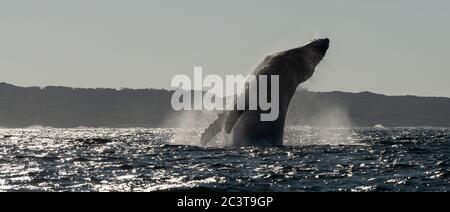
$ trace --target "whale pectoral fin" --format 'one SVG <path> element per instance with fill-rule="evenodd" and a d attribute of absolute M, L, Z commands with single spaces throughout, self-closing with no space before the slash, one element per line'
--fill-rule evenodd
<path fill-rule="evenodd" d="M 230 134 L 234 126 L 241 116 L 245 111 L 239 110 L 235 110 L 230 112 L 225 122 L 225 132 L 228 134 Z"/>
<path fill-rule="evenodd" d="M 242 94 L 235 97 L 233 109 L 235 110 L 231 110 L 226 118 L 225 123 L 225 133 L 230 134 L 236 123 L 245 111 L 246 110 L 243 110 L 239 109 L 238 103 L 241 102 L 245 102 L 245 109 L 249 108 L 248 101 L 250 93 L 249 91 L 249 87 L 247 86 Z"/>
<path fill-rule="evenodd" d="M 224 124 L 226 116 L 227 118 L 228 112 L 224 112 L 220 114 L 219 114 L 217 119 L 204 131 L 201 137 L 201 144 L 203 145 L 207 145 L 210 141 L 213 138 L 219 133 L 222 131 Z"/>

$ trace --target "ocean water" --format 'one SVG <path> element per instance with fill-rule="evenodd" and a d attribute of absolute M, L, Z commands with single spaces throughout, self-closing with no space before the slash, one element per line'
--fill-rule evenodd
<path fill-rule="evenodd" d="M 286 130 L 286 147 L 268 148 L 228 148 L 225 139 L 219 139 L 209 147 L 198 147 L 200 130 L 158 129 L 25 129 L 0 129 L 0 191 L 283 191 L 424 191 L 450 191 L 450 133 L 449 129 L 433 128 L 397 128 L 389 129 L 379 128 L 333 129 L 302 127 L 291 127 Z"/>

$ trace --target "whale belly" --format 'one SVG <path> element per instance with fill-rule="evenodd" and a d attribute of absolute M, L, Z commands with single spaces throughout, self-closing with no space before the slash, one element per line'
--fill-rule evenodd
<path fill-rule="evenodd" d="M 260 113 L 255 111 L 253 112 L 245 112 L 239 120 L 235 125 L 232 131 L 232 138 L 233 146 L 238 147 L 261 146 L 273 147 L 274 146 L 283 146 L 284 121 L 279 120 L 271 122 L 264 122 L 260 121 Z"/>

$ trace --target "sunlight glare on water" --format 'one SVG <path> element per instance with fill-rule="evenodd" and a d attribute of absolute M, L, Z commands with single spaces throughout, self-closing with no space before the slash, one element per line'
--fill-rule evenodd
<path fill-rule="evenodd" d="M 20 129 L 0 129 L 0 191 L 207 191 L 401 191 L 446 191 L 450 190 L 449 159 L 449 148 L 450 134 L 448 129 L 432 128 L 361 128 L 357 129 L 290 127 L 286 130 L 285 143 L 287 147 L 273 148 L 230 148 L 222 144 L 209 147 L 198 146 L 201 129 L 184 130 L 174 129 Z"/>

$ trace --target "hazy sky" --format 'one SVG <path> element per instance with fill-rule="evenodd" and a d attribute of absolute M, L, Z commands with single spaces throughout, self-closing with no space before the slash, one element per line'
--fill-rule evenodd
<path fill-rule="evenodd" d="M 177 74 L 192 74 L 194 66 L 203 65 L 205 74 L 248 74 L 267 54 L 299 46 L 315 38 L 328 37 L 332 40 L 331 48 L 325 60 L 317 70 L 315 75 L 305 86 L 312 90 L 321 91 L 335 90 L 356 92 L 369 91 L 392 95 L 407 94 L 450 97 L 450 0 L 330 0 L 326 1 L 276 0 L 159 0 L 0 0 L 0 81 L 26 86 L 61 85 L 79 87 L 94 87 L 169 88 L 171 78 Z"/>

